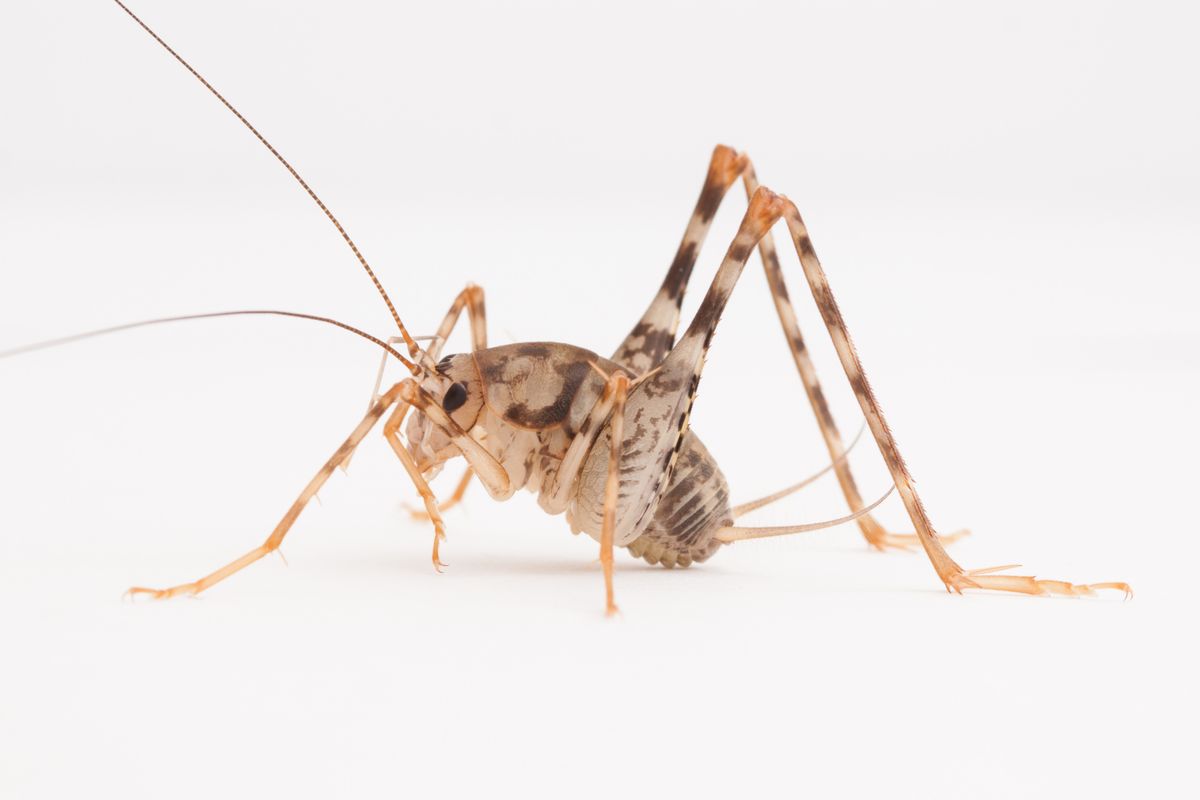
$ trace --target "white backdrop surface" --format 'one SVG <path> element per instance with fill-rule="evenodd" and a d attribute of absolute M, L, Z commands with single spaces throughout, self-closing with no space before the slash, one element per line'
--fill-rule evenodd
<path fill-rule="evenodd" d="M 445 575 L 429 567 L 430 532 L 402 511 L 413 492 L 381 437 L 373 436 L 302 517 L 283 550 L 194 601 L 121 603 L 125 587 L 189 581 L 257 544 L 361 415 L 374 376 L 374 350 L 329 328 L 272 319 L 201 322 L 130 333 L 0 362 L 0 794 L 7 796 L 444 796 L 1183 797 L 1194 793 L 1195 645 L 1195 401 L 1200 382 L 1197 298 L 1200 108 L 1195 102 L 1197 12 L 1182 2 L 620 4 L 500 3 L 408 4 L 139 1 L 134 8 L 252 119 L 326 199 L 371 260 L 414 333 L 428 333 L 467 280 L 486 287 L 493 343 L 558 339 L 608 353 L 637 319 L 668 265 L 716 142 L 749 150 L 764 184 L 790 195 L 802 209 L 867 368 L 937 526 L 974 530 L 951 554 L 969 568 L 1014 562 L 1045 578 L 1131 581 L 1133 602 L 945 594 L 923 555 L 870 553 L 853 527 L 732 547 L 698 568 L 669 572 L 618 556 L 619 619 L 606 621 L 596 549 L 522 495 L 500 506 L 476 490 L 449 517 Z M 5 115 L 0 142 L 0 347 L 163 314 L 262 307 L 326 314 L 388 334 L 387 311 L 322 215 L 240 125 L 112 3 L 76 1 L 9 8 L 0 37 Z M 717 334 L 693 421 L 743 500 L 819 469 L 826 459 L 756 266 L 750 265 Z M 836 417 L 853 433 L 859 416 L 793 260 L 784 264 Z M 758 517 L 774 525 L 839 516 L 845 509 L 830 480 Z M 742 212 L 736 191 L 718 216 L 684 311 L 692 310 Z M 881 494 L 889 480 L 876 450 L 864 442 L 852 459 L 866 494 Z M 879 515 L 897 531 L 909 526 L 895 499 Z"/>

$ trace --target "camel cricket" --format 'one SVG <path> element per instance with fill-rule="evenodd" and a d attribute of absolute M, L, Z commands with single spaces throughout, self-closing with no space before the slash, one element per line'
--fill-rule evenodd
<path fill-rule="evenodd" d="M 439 567 L 438 548 L 446 533 L 440 511 L 459 500 L 473 475 L 494 500 L 506 500 L 522 488 L 537 494 L 540 506 L 550 515 L 564 513 L 573 533 L 585 532 L 599 541 L 608 613 L 616 610 L 613 592 L 613 549 L 621 546 L 652 564 L 684 567 L 710 558 L 724 546 L 740 540 L 795 533 L 854 520 L 870 546 L 880 549 L 921 546 L 947 590 L 986 589 L 1032 594 L 1091 595 L 1098 589 L 1131 590 L 1122 582 L 1084 584 L 997 573 L 1012 567 L 964 570 L 943 549 L 944 539 L 936 534 L 864 372 L 801 215 L 787 198 L 759 185 L 749 158 L 721 145 L 714 150 L 700 195 L 667 276 L 644 314 L 610 358 L 564 343 L 531 343 L 488 347 L 483 290 L 470 284 L 455 299 L 426 349 L 417 345 L 370 266 L 337 219 L 286 160 L 218 91 L 120 1 L 114 1 L 231 111 L 289 171 L 339 231 L 387 305 L 400 334 L 387 342 L 332 319 L 283 311 L 234 311 L 136 323 L 10 351 L 6 355 L 124 328 L 176 320 L 243 314 L 275 314 L 316 320 L 342 327 L 377 344 L 412 374 L 381 392 L 379 381 L 365 417 L 306 486 L 264 543 L 205 577 L 166 589 L 131 588 L 131 594 L 164 598 L 201 593 L 278 548 L 302 510 L 339 466 L 344 466 L 375 424 L 386 417 L 382 432 L 424 502 L 424 515 L 434 528 L 433 561 Z M 783 332 L 824 439 L 837 480 L 852 513 L 838 520 L 785 527 L 737 527 L 735 518 L 797 490 L 803 483 L 731 509 L 727 479 L 688 422 L 707 352 L 728 299 L 754 249 L 759 253 Z M 868 513 L 888 495 L 867 506 L 846 460 L 847 450 L 826 402 L 795 318 L 771 231 L 782 220 L 845 373 L 915 529 L 915 534 L 889 533 Z M 691 324 L 677 337 L 682 299 L 710 224 L 728 190 L 740 180 L 750 203 L 739 228 Z M 441 508 L 427 482 L 448 462 L 461 456 L 469 465 L 452 499 Z M 470 323 L 472 352 L 442 357 L 442 347 L 465 310 Z"/>

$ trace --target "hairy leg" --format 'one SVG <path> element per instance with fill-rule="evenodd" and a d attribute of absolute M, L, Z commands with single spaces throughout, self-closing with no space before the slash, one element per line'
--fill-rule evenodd
<path fill-rule="evenodd" d="M 445 500 L 439 502 L 439 510 L 444 512 L 459 504 L 462 500 L 474 476 L 473 470 L 468 466 L 462 474 L 452 495 Z M 431 518 L 427 510 L 412 507 L 405 503 L 404 507 L 416 521 L 429 521 Z"/>
<path fill-rule="evenodd" d="M 1007 567 L 965 571 L 947 555 L 915 488 L 914 483 L 867 378 L 843 317 L 816 254 L 801 215 L 793 204 L 785 198 L 780 198 L 781 209 L 811 292 L 832 340 L 844 370 L 915 528 L 918 539 L 946 588 L 959 593 L 965 588 L 981 588 L 1035 594 L 1090 594 L 1097 588 L 1118 589 L 1130 595 L 1130 588 L 1126 583 L 1110 582 L 1087 585 L 1074 585 L 1063 581 L 1040 580 L 1030 576 L 1008 576 L 991 574 Z"/>
<path fill-rule="evenodd" d="M 405 381 L 396 402 L 396 407 L 384 427 L 384 436 L 409 475 L 422 498 L 429 519 L 435 532 L 432 554 L 433 565 L 440 571 L 439 546 L 445 538 L 445 528 L 437 500 L 418 466 L 398 434 L 409 408 L 415 407 L 428 416 L 432 423 L 445 433 L 468 462 L 468 474 L 476 474 L 493 498 L 504 498 L 512 494 L 511 480 L 503 467 L 490 453 L 458 426 L 439 404 L 414 381 Z"/>
<path fill-rule="evenodd" d="M 304 508 L 326 482 L 335 469 L 345 461 L 375 424 L 400 397 L 402 386 L 412 381 L 406 381 L 392 387 L 389 391 L 375 401 L 362 420 L 350 435 L 310 481 L 263 544 L 208 575 L 192 582 L 160 590 L 134 586 L 127 592 L 131 595 L 147 594 L 156 599 L 164 599 L 183 594 L 195 595 L 220 582 L 278 548 Z"/>
<path fill-rule="evenodd" d="M 661 362 L 673 345 L 680 318 L 680 307 L 697 258 L 717 210 L 731 186 L 740 178 L 750 199 L 759 186 L 753 164 L 748 155 L 719 144 L 714 150 L 702 189 L 672 264 L 659 290 L 645 313 L 614 355 L 613 360 L 641 375 Z M 842 493 L 852 511 L 857 512 L 864 507 L 863 498 L 844 454 L 846 450 L 803 339 L 785 284 L 772 234 L 768 228 L 757 242 L 757 248 L 785 337 L 829 454 Z M 856 516 L 860 531 L 870 546 L 880 550 L 891 548 L 909 548 L 920 544 L 916 534 L 892 534 L 869 514 Z M 942 537 L 945 543 L 968 534 L 965 530 Z"/>
<path fill-rule="evenodd" d="M 680 318 L 680 307 L 691 275 L 714 216 L 728 190 L 737 180 L 748 163 L 747 159 L 729 147 L 718 145 L 713 152 L 702 189 L 674 258 L 661 286 L 646 311 L 613 355 L 612 360 L 637 375 L 644 375 L 663 360 L 672 348 Z"/>
<path fill-rule="evenodd" d="M 1128 591 L 1128 585 L 1116 582 L 1077 586 L 1062 581 L 1040 580 L 1032 577 L 995 575 L 999 568 L 965 571 L 947 555 L 929 519 L 867 379 L 843 319 L 798 211 L 789 200 L 761 187 L 754 194 L 738 232 L 687 331 L 659 369 L 659 389 L 666 381 L 678 382 L 691 371 L 690 387 L 673 407 L 684 408 L 675 440 L 676 445 L 683 435 L 709 347 L 723 311 L 753 249 L 776 222 L 784 218 L 814 298 L 831 337 L 847 377 L 916 530 L 916 535 L 946 588 L 960 593 L 963 588 L 982 588 L 1040 594 L 1087 594 L 1100 587 Z"/>
<path fill-rule="evenodd" d="M 426 353 L 430 362 L 436 362 L 441 355 L 446 342 L 456 325 L 464 309 L 466 309 L 471 330 L 472 352 L 487 349 L 486 312 L 484 289 L 474 284 L 468 284 L 455 298 L 438 328 Z M 474 472 L 468 467 L 461 476 L 452 497 L 439 506 L 443 512 L 462 501 Z M 431 520 L 428 510 L 408 509 L 413 517 L 420 520 Z M 380 364 L 375 389 L 376 393 L 381 385 L 386 362 L 386 357 Z"/>
<path fill-rule="evenodd" d="M 829 454 L 834 464 L 833 468 L 843 495 L 852 511 L 863 509 L 864 502 L 849 464 L 838 456 L 845 451 L 840 434 L 804 342 L 782 273 L 772 234 L 769 229 L 759 242 L 758 247 L 772 297 L 785 337 Z M 870 546 L 880 550 L 891 548 L 906 549 L 919 544 L 919 538 L 914 534 L 893 534 L 870 515 L 862 515 L 857 521 L 860 531 Z M 748 200 L 760 187 L 752 165 L 748 161 L 743 177 Z M 941 537 L 945 544 L 970 534 L 965 529 Z"/>

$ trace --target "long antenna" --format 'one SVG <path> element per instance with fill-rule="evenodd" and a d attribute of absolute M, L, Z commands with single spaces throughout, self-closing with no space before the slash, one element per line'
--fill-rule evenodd
<path fill-rule="evenodd" d="M 7 350 L 0 351 L 0 359 L 38 350 L 55 347 L 97 336 L 158 324 L 182 321 L 234 316 L 257 315 L 274 315 L 316 321 L 332 325 L 355 334 L 377 345 L 415 371 L 416 366 L 384 341 L 353 326 L 330 318 L 302 313 L 276 310 L 238 310 L 187 315 L 159 318 L 124 324 L 30 344 Z"/>
<path fill-rule="evenodd" d="M 113 1 L 181 64 L 239 120 L 271 153 L 288 171 L 324 213 L 340 234 L 370 278 L 378 292 L 386 304 L 406 343 L 411 356 L 416 357 L 419 349 L 402 322 L 394 305 L 375 273 L 336 217 L 294 168 L 256 128 L 220 93 L 194 68 L 120 0 Z"/>

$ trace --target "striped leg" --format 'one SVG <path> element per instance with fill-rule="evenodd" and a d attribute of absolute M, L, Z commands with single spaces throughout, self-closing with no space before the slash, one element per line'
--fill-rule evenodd
<path fill-rule="evenodd" d="M 1090 595 L 1097 589 L 1113 589 L 1132 594 L 1128 584 L 1117 582 L 1077 585 L 1062 581 L 1040 580 L 1030 576 L 993 575 L 1009 566 L 965 571 L 947 555 L 916 491 L 912 479 L 865 374 L 841 313 L 816 254 L 804 223 L 796 207 L 784 198 L 779 198 L 791 237 L 813 296 L 830 335 L 848 380 L 857 398 L 914 526 L 919 541 L 947 589 L 960 593 L 965 587 L 1034 594 Z M 765 190 L 759 189 L 755 198 Z"/>
<path fill-rule="evenodd" d="M 155 599 L 166 599 L 183 594 L 196 595 L 237 572 L 278 548 L 306 505 L 317 493 L 338 466 L 342 464 L 386 411 L 400 399 L 402 386 L 411 380 L 395 386 L 373 403 L 366 415 L 351 434 L 307 485 L 263 544 L 212 573 L 193 582 L 159 590 L 137 587 L 127 590 L 129 595 L 149 595 Z"/>
<path fill-rule="evenodd" d="M 673 262 L 659 290 L 645 313 L 614 355 L 613 360 L 641 375 L 662 361 L 673 345 L 680 318 L 680 305 L 697 258 L 714 216 L 729 188 L 741 177 L 749 201 L 759 186 L 753 165 L 748 156 L 721 144 L 714 150 L 703 187 Z M 846 449 L 806 348 L 784 281 L 772 234 L 768 229 L 758 241 L 758 250 L 785 337 L 829 454 L 841 490 L 852 512 L 859 512 L 865 504 L 845 456 Z M 916 534 L 891 534 L 869 514 L 857 517 L 858 527 L 869 545 L 880 550 L 912 547 L 920 543 Z M 968 535 L 966 530 L 943 536 L 943 543 Z"/>
<path fill-rule="evenodd" d="M 467 310 L 472 334 L 472 350 L 482 350 L 487 348 L 486 313 L 483 288 L 469 283 L 456 297 L 425 352 L 426 367 L 433 368 L 458 320 L 464 308 Z M 384 352 L 377 374 L 377 378 L 372 394 L 371 402 L 377 398 L 382 385 L 388 354 Z M 390 345 L 406 341 L 402 337 L 391 337 L 386 341 Z"/>
<path fill-rule="evenodd" d="M 769 230 L 759 242 L 758 249 L 776 310 L 789 348 L 833 464 L 833 468 L 843 494 L 852 511 L 856 512 L 864 508 L 864 502 L 849 465 L 841 456 L 845 451 L 841 436 L 827 402 L 798 325 L 781 269 L 772 234 Z M 869 514 L 858 518 L 857 523 L 868 544 L 876 549 L 901 548 L 906 549 L 921 543 L 917 534 L 892 534 Z M 758 190 L 759 185 L 752 165 L 747 161 L 743 179 L 748 200 Z M 965 529 L 941 537 L 944 544 L 970 534 Z"/>
<path fill-rule="evenodd" d="M 398 434 L 409 408 L 415 407 L 425 414 L 431 422 L 446 434 L 468 462 L 470 472 L 475 473 L 493 498 L 503 498 L 512 494 L 511 480 L 502 465 L 484 448 L 457 425 L 436 401 L 413 381 L 404 381 L 394 412 L 384 425 L 384 436 L 409 475 L 422 498 L 429 519 L 435 530 L 432 557 L 435 570 L 445 566 L 439 559 L 439 543 L 445 539 L 445 529 L 437 500 L 424 477 L 421 468 L 415 461 Z"/>
<path fill-rule="evenodd" d="M 427 352 L 434 361 L 440 356 L 445 343 L 465 308 L 468 314 L 472 337 L 472 351 L 487 349 L 486 314 L 483 288 L 469 283 L 456 297 L 451 307 L 447 312 L 435 335 L 435 339 Z"/>
<path fill-rule="evenodd" d="M 847 329 L 797 209 L 789 200 L 760 187 L 753 195 L 743 222 L 690 326 L 662 365 L 661 372 L 677 381 L 685 368 L 693 373 L 686 403 L 689 412 L 709 345 L 730 296 L 753 249 L 779 219 L 785 219 L 810 288 L 852 388 L 916 530 L 920 542 L 946 588 L 960 593 L 966 587 L 1036 594 L 1086 595 L 1103 588 L 1130 591 L 1127 584 L 1116 582 L 1081 585 L 1024 576 L 994 575 L 1007 567 L 965 571 L 947 555 L 927 515 L 853 347 Z M 688 418 L 685 410 L 681 433 Z"/>
<path fill-rule="evenodd" d="M 749 163 L 745 156 L 724 145 L 718 145 L 714 150 L 701 192 L 675 256 L 662 285 L 647 310 L 614 354 L 612 361 L 642 376 L 663 360 L 672 347 L 680 319 L 680 309 L 686 288 L 711 222 L 728 190 L 737 180 Z"/>
<path fill-rule="evenodd" d="M 469 283 L 456 297 L 440 324 L 426 353 L 430 362 L 436 362 L 440 356 L 447 340 L 455 327 L 464 309 L 467 311 L 472 337 L 472 351 L 487 349 L 486 312 L 483 288 Z M 440 504 L 439 509 L 445 511 L 461 502 L 473 475 L 473 470 L 469 466 L 461 476 L 453 494 L 446 502 Z M 406 508 L 415 519 L 429 521 L 433 520 L 428 510 Z M 381 386 L 386 357 L 380 364 L 375 391 Z"/>

